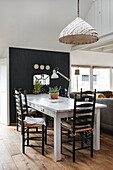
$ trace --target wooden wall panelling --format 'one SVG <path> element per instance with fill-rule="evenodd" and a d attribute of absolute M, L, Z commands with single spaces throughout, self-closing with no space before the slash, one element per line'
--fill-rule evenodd
<path fill-rule="evenodd" d="M 101 6 L 102 14 L 101 16 L 102 24 L 101 30 L 102 32 L 101 31 L 102 35 L 106 34 L 110 32 L 110 13 L 109 4 L 109 0 L 105 1 L 107 0 L 101 0 Z"/>
<path fill-rule="evenodd" d="M 109 31 L 113 32 L 113 0 L 110 0 L 110 12 L 111 16 L 110 14 L 110 20 L 111 30 Z"/>
<path fill-rule="evenodd" d="M 28 93 L 32 93 L 33 89 L 33 75 L 36 74 L 44 74 L 42 73 L 49 74 L 51 77 L 52 71 L 55 67 L 59 67 L 60 70 L 59 71 L 68 77 L 69 77 L 69 53 L 58 52 L 38 50 L 24 49 L 14 48 L 10 48 L 9 51 L 9 66 L 10 72 L 9 70 L 10 84 L 10 117 L 11 123 L 15 123 L 15 111 L 14 107 L 13 90 L 14 88 L 18 88 L 22 87 L 22 88 L 27 90 Z M 60 76 L 59 75 L 60 78 L 55 80 L 51 80 L 51 86 L 56 86 L 54 85 L 61 86 L 63 87 L 61 88 L 67 88 L 68 86 L 68 81 L 67 81 L 63 78 Z M 45 66 L 49 64 L 51 68 L 48 72 L 46 69 L 42 70 L 38 69 L 39 70 L 35 70 L 33 67 L 36 63 L 40 65 L 42 64 Z"/>
<path fill-rule="evenodd" d="M 113 0 L 96 0 L 96 2 L 95 0 L 93 4 L 92 2 L 92 5 L 86 17 L 87 22 L 93 26 L 98 32 L 100 36 L 106 34 L 111 33 L 109 32 L 113 32 L 113 21 L 112 23 L 113 19 Z"/>

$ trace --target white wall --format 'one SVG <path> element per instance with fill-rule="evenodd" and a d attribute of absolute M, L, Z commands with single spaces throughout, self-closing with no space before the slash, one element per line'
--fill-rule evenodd
<path fill-rule="evenodd" d="M 0 123 L 2 123 L 8 125 L 9 123 L 9 111 L 8 104 L 9 106 L 8 101 L 8 91 L 7 86 L 8 88 L 7 83 L 7 59 L 0 59 Z"/>
<path fill-rule="evenodd" d="M 90 24 L 98 31 L 99 35 L 103 35 L 108 33 L 113 32 L 113 0 L 95 0 L 92 5 L 87 14 L 85 20 Z"/>
<path fill-rule="evenodd" d="M 81 51 L 77 50 L 70 53 L 70 62 L 71 64 L 86 65 L 92 65 L 107 66 L 112 66 L 113 68 L 113 54 L 111 53 L 105 53 L 97 52 Z"/>

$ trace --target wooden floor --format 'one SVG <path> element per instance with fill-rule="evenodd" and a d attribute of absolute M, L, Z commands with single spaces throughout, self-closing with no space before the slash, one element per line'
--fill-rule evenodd
<path fill-rule="evenodd" d="M 63 151 L 62 157 L 62 161 L 56 162 L 54 162 L 54 154 L 53 147 L 46 145 L 45 148 L 45 156 L 41 156 L 41 150 L 40 148 L 34 149 L 36 148 L 27 148 L 26 150 L 26 154 L 22 154 L 21 151 L 21 137 L 20 132 L 16 132 L 16 127 L 12 126 L 13 127 L 10 126 L 8 127 L 0 124 L 0 170 L 18 170 L 16 169 L 23 170 L 32 170 L 30 169 L 37 170 L 87 170 L 113 170 L 113 137 L 105 134 L 101 134 L 101 150 L 99 151 L 94 151 L 94 158 L 90 158 L 90 154 L 89 150 L 84 150 L 77 152 L 76 153 L 76 163 L 72 163 L 72 158 L 70 153 L 64 150 Z M 53 145 L 53 131 L 49 131 L 48 143 Z"/>

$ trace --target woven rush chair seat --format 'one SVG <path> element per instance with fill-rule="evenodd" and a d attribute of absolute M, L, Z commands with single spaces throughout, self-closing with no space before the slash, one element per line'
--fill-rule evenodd
<path fill-rule="evenodd" d="M 73 130 L 73 120 L 62 120 L 61 125 L 62 123 L 62 128 L 63 128 L 72 132 Z M 81 127 L 79 124 L 78 128 L 76 125 L 76 129 L 75 132 L 77 133 L 78 132 L 91 131 L 92 129 L 89 124 L 89 127 L 87 124 L 85 128 L 85 125 L 81 125 Z"/>

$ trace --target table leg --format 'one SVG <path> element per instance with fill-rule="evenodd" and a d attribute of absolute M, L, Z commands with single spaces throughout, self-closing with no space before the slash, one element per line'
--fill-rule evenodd
<path fill-rule="evenodd" d="M 55 114 L 54 121 L 54 160 L 57 161 L 61 160 L 61 118 L 57 115 L 59 114 Z"/>
<path fill-rule="evenodd" d="M 96 150 L 100 150 L 100 109 L 98 108 L 99 109 L 95 109 L 95 113 L 94 122 L 94 133 L 93 144 L 93 148 Z"/>

